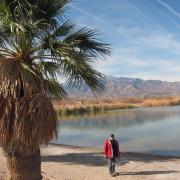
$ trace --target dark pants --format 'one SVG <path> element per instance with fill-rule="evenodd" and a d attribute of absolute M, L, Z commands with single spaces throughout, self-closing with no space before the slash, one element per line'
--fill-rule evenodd
<path fill-rule="evenodd" d="M 109 167 L 109 173 L 111 173 L 115 172 L 115 171 L 116 157 L 113 157 L 108 159 Z"/>

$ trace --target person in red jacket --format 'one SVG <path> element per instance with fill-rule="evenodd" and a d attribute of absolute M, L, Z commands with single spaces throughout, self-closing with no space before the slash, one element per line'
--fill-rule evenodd
<path fill-rule="evenodd" d="M 104 146 L 104 154 L 105 158 L 108 158 L 109 166 L 109 171 L 110 175 L 114 176 L 116 174 L 115 170 L 116 158 L 120 157 L 119 145 L 117 140 L 115 140 L 115 138 L 114 134 L 111 134 L 109 139 L 105 141 Z"/>

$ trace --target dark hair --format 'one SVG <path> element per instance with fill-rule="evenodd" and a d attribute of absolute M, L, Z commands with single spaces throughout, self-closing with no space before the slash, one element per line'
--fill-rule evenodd
<path fill-rule="evenodd" d="M 110 134 L 110 137 L 114 138 L 114 134 Z"/>

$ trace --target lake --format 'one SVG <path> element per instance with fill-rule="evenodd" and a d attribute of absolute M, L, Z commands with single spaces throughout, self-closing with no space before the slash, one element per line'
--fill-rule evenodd
<path fill-rule="evenodd" d="M 104 114 L 78 117 L 64 121 L 60 121 L 60 131 L 57 140 L 52 142 L 59 144 L 73 145 L 87 147 L 103 147 L 103 143 L 110 133 L 114 133 L 116 137 L 120 144 L 121 151 L 132 152 L 139 152 L 155 154 L 164 155 L 169 155 L 180 156 L 180 106 L 174 106 L 172 107 L 160 107 L 142 108 L 123 110 L 114 111 L 108 112 Z"/>

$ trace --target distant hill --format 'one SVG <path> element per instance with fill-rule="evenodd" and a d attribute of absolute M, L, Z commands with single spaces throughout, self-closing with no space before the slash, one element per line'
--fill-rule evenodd
<path fill-rule="evenodd" d="M 147 97 L 172 96 L 176 96 L 180 95 L 180 82 L 169 82 L 157 80 L 144 80 L 136 78 L 130 78 L 118 77 L 120 78 L 112 77 L 108 77 L 105 83 L 106 89 L 98 98 L 132 98 Z M 87 85 L 83 84 L 80 88 L 67 89 L 67 93 L 68 92 L 70 97 L 73 98 L 83 99 L 86 98 L 95 98 L 95 97 L 91 90 Z"/>

